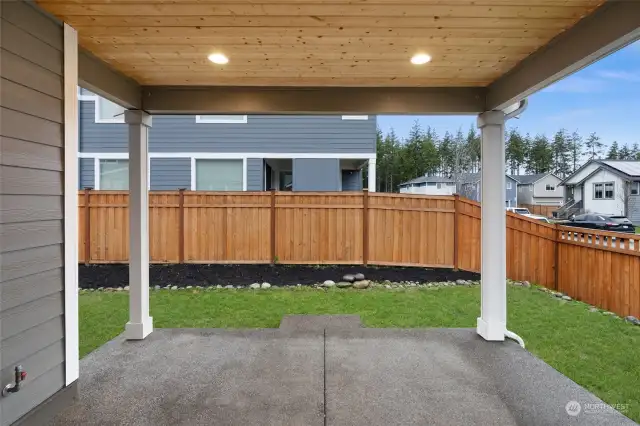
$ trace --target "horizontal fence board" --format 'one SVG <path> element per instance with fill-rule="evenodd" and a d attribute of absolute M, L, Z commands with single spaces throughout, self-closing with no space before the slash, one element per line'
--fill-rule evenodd
<path fill-rule="evenodd" d="M 149 225 L 150 263 L 238 264 L 264 263 L 372 265 L 438 268 L 454 268 L 477 272 L 481 271 L 481 206 L 477 202 L 452 196 L 434 196 L 356 192 L 234 192 L 152 191 L 149 195 Z M 623 315 L 640 316 L 640 236 L 549 224 L 508 212 L 506 218 L 507 276 L 512 279 L 525 280 L 563 292 L 574 298 Z M 79 192 L 79 261 L 87 264 L 127 263 L 129 254 L 129 212 L 127 191 L 86 191 Z"/>

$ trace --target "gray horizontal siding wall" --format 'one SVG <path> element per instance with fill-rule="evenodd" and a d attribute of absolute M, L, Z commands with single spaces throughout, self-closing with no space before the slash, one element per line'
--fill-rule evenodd
<path fill-rule="evenodd" d="M 152 158 L 150 161 L 150 190 L 166 190 L 191 189 L 191 162 L 190 158 Z"/>
<path fill-rule="evenodd" d="M 369 116 L 368 120 L 342 120 L 341 116 L 318 115 L 308 116 L 249 115 L 247 123 L 237 124 L 214 124 L 196 123 L 195 116 L 154 116 L 149 138 L 149 152 L 214 152 L 227 153 L 246 152 L 269 153 L 376 153 L 376 116 Z M 127 132 L 125 124 L 103 123 L 95 123 L 94 101 L 80 101 L 80 152 L 108 153 L 127 152 Z"/>
<path fill-rule="evenodd" d="M 293 176 L 293 191 L 341 191 L 342 183 L 342 176 L 340 168 L 340 161 L 337 159 L 294 159 L 292 172 Z"/>
<path fill-rule="evenodd" d="M 246 175 L 247 183 L 247 191 L 260 191 L 264 190 L 264 160 L 261 158 L 257 159 L 247 159 L 247 171 Z"/>
<path fill-rule="evenodd" d="M 629 196 L 628 203 L 628 214 L 627 212 L 628 217 L 636 226 L 640 226 L 640 196 Z"/>
<path fill-rule="evenodd" d="M 79 158 L 79 189 L 90 188 L 95 188 L 95 176 L 94 172 L 95 168 L 94 159 L 92 158 Z"/>
<path fill-rule="evenodd" d="M 20 392 L 0 398 L 0 426 L 11 424 L 64 387 L 64 312 L 63 177 L 63 28 L 27 4 L 17 1 L 2 1 L 0 5 L 1 38 L 0 66 L 0 183 L 0 267 L 1 305 L 0 382 L 2 386 L 14 380 L 14 366 L 21 364 L 28 373 L 27 383 Z"/>

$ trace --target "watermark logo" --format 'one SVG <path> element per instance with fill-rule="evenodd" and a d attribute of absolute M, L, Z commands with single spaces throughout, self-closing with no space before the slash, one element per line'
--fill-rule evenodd
<path fill-rule="evenodd" d="M 565 409 L 568 415 L 575 417 L 581 413 L 588 414 L 616 414 L 617 412 L 626 413 L 629 409 L 629 404 L 615 403 L 610 405 L 605 403 L 588 403 L 580 404 L 578 401 L 572 400 L 565 405 Z"/>
<path fill-rule="evenodd" d="M 579 415 L 582 409 L 581 405 L 579 402 L 572 400 L 567 403 L 565 407 L 567 414 L 574 417 Z"/>

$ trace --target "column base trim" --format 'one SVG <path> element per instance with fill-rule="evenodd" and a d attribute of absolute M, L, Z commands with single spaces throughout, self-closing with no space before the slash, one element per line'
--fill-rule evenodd
<path fill-rule="evenodd" d="M 483 318 L 479 317 L 477 320 L 477 333 L 483 338 L 488 341 L 504 341 L 505 339 L 506 323 L 497 321 L 486 322 Z"/>
<path fill-rule="evenodd" d="M 128 340 L 142 340 L 146 337 L 153 332 L 153 324 L 152 317 L 147 317 L 143 322 L 139 323 L 135 323 L 130 321 L 126 323 L 125 330 L 125 338 Z"/>

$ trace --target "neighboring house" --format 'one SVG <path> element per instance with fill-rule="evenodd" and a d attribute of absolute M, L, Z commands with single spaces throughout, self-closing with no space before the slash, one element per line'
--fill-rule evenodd
<path fill-rule="evenodd" d="M 456 191 L 456 185 L 454 180 L 450 178 L 438 176 L 425 176 L 416 178 L 399 185 L 399 193 L 408 193 L 430 195 L 453 195 Z"/>
<path fill-rule="evenodd" d="M 431 195 L 453 195 L 456 191 L 456 186 L 455 179 L 446 177 L 436 176 L 423 176 L 409 181 L 399 185 L 400 193 L 409 193 Z M 460 195 L 481 202 L 480 173 L 465 173 L 460 176 Z M 512 207 L 516 206 L 516 190 L 517 182 L 509 176 L 505 175 L 506 182 L 505 197 L 505 207 Z"/>
<path fill-rule="evenodd" d="M 179 189 L 223 191 L 262 191 L 271 189 L 301 191 L 362 191 L 362 169 L 368 162 L 375 180 L 376 116 L 297 115 L 188 115 L 170 116 L 154 116 L 149 136 L 149 190 L 175 190 Z M 80 188 L 121 190 L 128 189 L 128 137 L 122 107 L 82 89 L 79 103 L 80 133 Z"/>
<path fill-rule="evenodd" d="M 518 188 L 517 201 L 518 205 L 530 205 L 553 206 L 561 207 L 564 202 L 564 187 L 560 186 L 562 180 L 551 172 L 531 175 L 512 175 L 510 176 L 518 182 Z"/>
<path fill-rule="evenodd" d="M 625 215 L 635 224 L 640 223 L 640 161 L 612 160 L 591 160 L 560 183 L 566 188 L 566 204 L 563 210 L 572 210 L 572 214 L 584 212 L 621 215 Z"/>
<path fill-rule="evenodd" d="M 480 202 L 482 198 L 481 183 L 481 173 L 470 173 L 462 175 L 461 180 L 461 184 L 460 195 L 474 200 Z M 505 174 L 505 207 L 513 207 L 517 206 L 517 181 L 508 175 Z"/>

